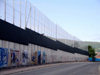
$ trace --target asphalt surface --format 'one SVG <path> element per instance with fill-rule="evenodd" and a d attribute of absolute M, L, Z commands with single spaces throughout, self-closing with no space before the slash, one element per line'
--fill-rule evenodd
<path fill-rule="evenodd" d="M 100 75 L 100 62 L 95 63 L 85 62 L 79 62 L 81 63 L 77 62 L 79 63 L 66 63 L 52 66 L 45 67 L 38 69 L 34 69 L 26 71 L 14 73 L 9 75 Z"/>

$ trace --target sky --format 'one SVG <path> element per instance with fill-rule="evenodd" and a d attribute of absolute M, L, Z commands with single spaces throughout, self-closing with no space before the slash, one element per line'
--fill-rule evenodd
<path fill-rule="evenodd" d="M 35 6 L 50 19 L 50 20 L 59 25 L 65 30 L 72 35 L 73 35 L 80 39 L 81 40 L 85 41 L 89 41 L 100 42 L 100 0 L 30 0 L 31 3 Z"/>

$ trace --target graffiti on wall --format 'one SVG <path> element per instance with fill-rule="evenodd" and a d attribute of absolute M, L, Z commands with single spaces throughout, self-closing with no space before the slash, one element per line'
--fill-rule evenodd
<path fill-rule="evenodd" d="M 16 50 L 10 50 L 11 61 L 11 65 L 14 66 L 19 65 L 20 59 L 20 52 Z"/>
<path fill-rule="evenodd" d="M 46 56 L 45 52 L 43 52 L 42 61 L 42 62 L 44 65 L 46 60 Z"/>
<path fill-rule="evenodd" d="M 8 49 L 4 48 L 0 48 L 0 69 L 2 67 L 6 67 L 8 63 Z"/>
<path fill-rule="evenodd" d="M 38 64 L 41 64 L 41 51 L 38 51 Z"/>
<path fill-rule="evenodd" d="M 34 52 L 32 55 L 32 59 L 31 57 L 32 64 L 42 64 L 40 63 L 45 64 L 46 60 L 46 55 L 44 51 L 42 55 L 41 56 L 41 51 L 36 52 L 38 51 Z"/>
<path fill-rule="evenodd" d="M 28 54 L 27 50 L 24 50 L 22 53 L 22 64 L 24 65 L 28 64 Z"/>
<path fill-rule="evenodd" d="M 37 55 L 37 51 L 34 53 L 35 57 L 35 63 L 33 64 L 38 64 L 38 60 L 37 62 L 38 58 Z"/>
<path fill-rule="evenodd" d="M 32 57 L 31 58 L 32 64 L 35 64 L 35 60 L 36 58 L 35 53 L 32 53 Z"/>
<path fill-rule="evenodd" d="M 96 57 L 97 58 L 99 58 L 100 60 L 100 52 L 95 53 L 97 54 Z"/>
<path fill-rule="evenodd" d="M 96 61 L 100 61 L 100 52 L 95 53 L 98 54 L 94 57 L 96 57 Z"/>

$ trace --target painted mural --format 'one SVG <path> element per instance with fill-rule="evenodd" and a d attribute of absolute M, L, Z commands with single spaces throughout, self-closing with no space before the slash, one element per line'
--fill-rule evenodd
<path fill-rule="evenodd" d="M 36 64 L 43 64 L 48 63 L 55 62 L 56 58 L 56 56 L 54 54 L 48 55 L 47 54 L 44 50 L 43 52 L 39 50 L 32 53 L 31 59 L 30 57 L 29 59 L 28 50 L 23 50 L 25 51 L 20 52 L 20 50 L 16 50 L 10 49 L 9 50 L 5 48 L 0 48 L 0 68 L 5 67 L 16 66 L 21 65 Z M 100 53 L 98 53 L 96 57 L 96 61 L 100 61 Z M 90 61 L 92 61 L 92 58 L 89 58 Z M 67 58 L 60 56 L 64 59 L 65 59 Z M 30 63 L 30 58 L 31 60 L 32 63 Z M 61 60 L 59 61 L 63 61 L 65 60 Z"/>
<path fill-rule="evenodd" d="M 22 53 L 22 65 L 27 65 L 28 63 L 28 58 L 29 60 L 28 55 L 28 54 L 27 50 L 24 50 Z"/>
<path fill-rule="evenodd" d="M 20 52 L 17 50 L 10 50 L 11 62 L 11 66 L 16 66 L 20 64 Z"/>
<path fill-rule="evenodd" d="M 45 52 L 43 52 L 42 61 L 43 64 L 45 64 L 46 60 L 46 56 Z"/>
<path fill-rule="evenodd" d="M 46 55 L 44 51 L 42 55 L 41 56 L 41 51 L 37 51 L 39 52 L 35 51 L 37 52 L 32 53 L 32 59 L 31 57 L 32 64 L 45 64 L 46 60 Z"/>
<path fill-rule="evenodd" d="M 31 58 L 32 64 L 35 64 L 35 60 L 36 58 L 35 53 L 36 52 L 32 53 L 32 57 Z"/>
<path fill-rule="evenodd" d="M 38 51 L 38 64 L 41 64 L 41 51 Z"/>
<path fill-rule="evenodd" d="M 37 62 L 38 59 L 37 55 L 38 57 L 37 50 L 34 55 L 35 55 L 35 64 L 38 64 L 38 60 Z"/>
<path fill-rule="evenodd" d="M 95 53 L 97 54 L 96 57 L 96 61 L 100 61 L 100 52 Z"/>
<path fill-rule="evenodd" d="M 5 67 L 7 67 L 8 63 L 8 49 L 4 48 L 0 48 L 0 68 Z"/>

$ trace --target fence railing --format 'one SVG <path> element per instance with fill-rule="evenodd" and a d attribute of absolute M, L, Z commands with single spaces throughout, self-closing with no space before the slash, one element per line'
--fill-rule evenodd
<path fill-rule="evenodd" d="M 25 29 L 26 27 L 31 29 L 39 33 L 49 37 L 50 38 L 54 40 L 58 39 L 60 41 L 64 43 L 72 46 L 73 42 L 74 43 L 73 41 L 76 41 L 76 38 L 72 36 L 65 31 L 60 27 L 54 23 L 50 20 L 42 13 L 34 6 L 29 2 L 27 1 L 29 0 L 0 0 L 0 19 L 2 19 L 17 26 L 22 28 Z M 70 41 L 71 39 L 72 41 Z"/>

